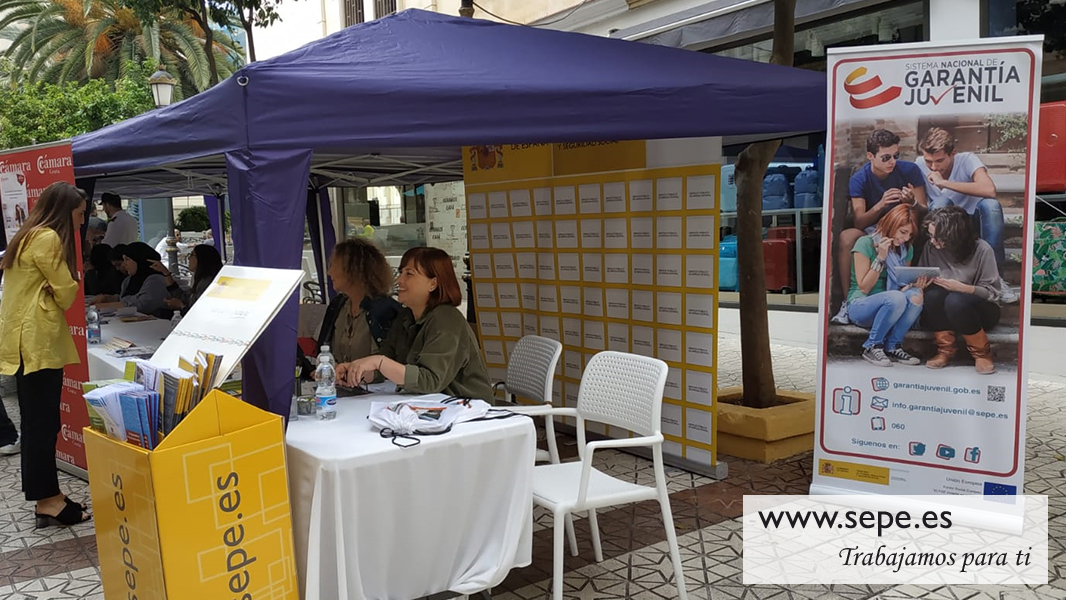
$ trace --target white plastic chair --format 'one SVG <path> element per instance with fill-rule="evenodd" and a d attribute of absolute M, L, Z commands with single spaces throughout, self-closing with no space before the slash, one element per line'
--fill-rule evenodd
<path fill-rule="evenodd" d="M 687 600 L 683 570 L 670 507 L 662 456 L 661 412 L 662 398 L 668 371 L 667 365 L 662 360 L 607 350 L 594 355 L 583 373 L 576 408 L 553 408 L 550 414 L 576 417 L 580 462 L 536 466 L 534 470 L 533 502 L 552 510 L 554 520 L 553 599 L 561 600 L 563 596 L 563 538 L 565 517 L 575 512 L 588 511 L 596 562 L 602 562 L 603 558 L 595 509 L 655 499 L 660 503 L 679 599 Z M 649 445 L 652 449 L 656 484 L 654 488 L 622 481 L 592 467 L 593 452 L 602 448 L 638 447 Z M 634 432 L 641 437 L 585 442 L 585 420 L 591 420 Z M 576 548 L 572 543 L 571 552 L 576 555 Z"/>
<path fill-rule="evenodd" d="M 513 412 L 535 416 L 546 415 L 545 423 L 548 451 L 537 450 L 537 461 L 549 461 L 554 464 L 559 463 L 559 458 L 553 420 L 549 414 L 551 407 L 553 382 L 556 369 L 562 350 L 562 344 L 558 341 L 536 335 L 526 335 L 519 340 L 510 354 L 505 381 L 496 383 L 493 388 L 503 387 L 506 400 L 513 405 L 507 408 Z M 516 405 L 516 395 L 542 404 L 536 405 Z"/>

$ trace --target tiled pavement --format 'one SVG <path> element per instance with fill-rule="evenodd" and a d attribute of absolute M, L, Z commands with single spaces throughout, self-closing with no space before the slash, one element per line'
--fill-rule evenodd
<path fill-rule="evenodd" d="M 694 600 L 717 599 L 927 598 L 952 600 L 1045 598 L 1066 600 L 1066 412 L 1066 384 L 1033 379 L 1029 386 L 1029 411 L 1025 492 L 1050 495 L 1050 584 L 1042 586 L 978 587 L 946 586 L 805 586 L 791 589 L 778 586 L 743 586 L 741 570 L 741 515 L 743 494 L 803 494 L 810 480 L 811 458 L 809 454 L 767 466 L 722 456 L 729 464 L 729 478 L 720 482 L 674 469 L 668 469 L 669 488 L 689 593 Z M 0 600 L 89 598 L 102 599 L 92 525 L 87 524 L 64 530 L 51 529 L 45 534 L 35 532 L 28 505 L 21 500 L 17 457 L 0 457 Z M 576 520 L 580 556 L 566 556 L 565 594 L 567 598 L 656 600 L 676 597 L 662 524 L 656 503 L 645 503 L 598 513 L 605 560 L 598 564 L 594 561 L 586 518 Z M 532 566 L 513 571 L 505 582 L 493 591 L 498 600 L 539 600 L 549 598 L 552 566 L 551 517 L 538 510 L 536 516 Z M 815 354 L 809 349 L 776 345 L 772 348 L 778 387 L 809 391 L 814 388 Z M 598 467 L 633 482 L 651 483 L 652 477 L 649 461 L 619 452 L 597 452 Z M 719 334 L 719 386 L 740 385 L 739 338 L 728 334 Z M 89 497 L 86 483 L 63 475 L 62 486 L 76 499 Z M 11 415 L 17 415 L 13 394 L 5 388 L 4 397 Z M 574 456 L 573 440 L 563 440 L 562 454 Z"/>

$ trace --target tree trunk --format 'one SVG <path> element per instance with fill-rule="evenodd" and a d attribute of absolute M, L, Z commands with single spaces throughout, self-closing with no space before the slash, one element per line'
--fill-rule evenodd
<path fill-rule="evenodd" d="M 254 25 L 254 16 L 252 12 L 250 8 L 247 16 L 240 10 L 240 18 L 242 26 L 246 33 L 248 56 L 249 62 L 255 62 L 256 60 L 254 37 L 253 31 Z"/>
<path fill-rule="evenodd" d="M 743 405 L 756 408 L 767 408 L 776 401 L 776 391 L 769 337 L 764 259 L 762 240 L 762 182 L 769 164 L 780 145 L 780 140 L 752 143 L 742 151 L 736 164 L 735 173 L 738 201 L 737 227 L 742 369 Z M 771 63 L 789 66 L 793 64 L 795 12 L 795 0 L 775 0 L 775 15 Z"/>
<path fill-rule="evenodd" d="M 200 24 L 204 32 L 204 46 L 209 69 L 209 87 L 213 87 L 218 84 L 219 80 L 218 72 L 214 52 L 214 36 L 210 21 L 210 12 L 208 8 L 206 0 L 200 0 L 200 9 L 202 17 Z"/>

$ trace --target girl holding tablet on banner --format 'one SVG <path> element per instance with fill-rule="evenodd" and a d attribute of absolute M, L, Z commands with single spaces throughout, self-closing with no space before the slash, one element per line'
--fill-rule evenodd
<path fill-rule="evenodd" d="M 847 298 L 847 309 L 851 323 L 870 330 L 868 338 L 864 340 L 862 358 L 876 366 L 889 367 L 895 362 L 907 365 L 920 365 L 920 360 L 907 353 L 901 346 L 904 336 L 918 320 L 923 308 L 923 290 L 929 283 L 928 278 L 919 278 L 914 283 L 903 285 L 898 280 L 894 270 L 910 265 L 914 258 L 912 241 L 918 230 L 916 211 L 911 205 L 899 205 L 888 212 L 878 221 L 874 233 L 859 238 L 852 251 L 853 256 L 849 292 Z"/>
<path fill-rule="evenodd" d="M 961 334 L 974 361 L 976 373 L 990 374 L 995 372 L 991 348 L 986 332 L 997 325 L 1000 319 L 1000 307 L 998 303 L 1003 286 L 992 247 L 980 237 L 971 217 L 964 209 L 957 206 L 948 206 L 934 210 L 926 219 L 925 224 L 929 239 L 918 263 L 924 267 L 938 267 L 941 273 L 926 292 L 926 308 L 922 323 L 933 330 L 937 353 L 925 366 L 935 369 L 944 368 L 956 352 L 956 333 Z"/>
<path fill-rule="evenodd" d="M 25 223 L 8 245 L 0 267 L 4 272 L 5 287 L 0 309 L 0 374 L 16 376 L 21 422 L 21 464 L 22 490 L 27 501 L 35 501 L 36 528 L 73 525 L 90 519 L 85 506 L 68 499 L 60 490 L 56 462 L 56 440 L 61 428 L 60 408 L 64 366 L 78 363 L 80 359 L 64 313 L 74 302 L 78 294 L 76 239 L 87 206 L 84 192 L 67 183 L 59 182 L 48 185 L 27 217 Z"/>
<path fill-rule="evenodd" d="M 451 259 L 447 253 L 437 248 L 417 247 L 409 250 L 402 256 L 398 280 L 399 300 L 405 307 L 393 325 L 379 353 L 337 367 L 337 377 L 352 387 L 373 380 L 377 373 L 401 387 L 405 393 L 442 393 L 461 398 L 481 399 L 492 403 L 492 393 L 487 371 L 481 357 L 478 341 L 469 324 L 457 307 L 461 302 L 461 292 Z"/>

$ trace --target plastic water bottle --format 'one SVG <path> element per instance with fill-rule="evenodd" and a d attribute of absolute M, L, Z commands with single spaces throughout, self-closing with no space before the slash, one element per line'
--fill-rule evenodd
<path fill-rule="evenodd" d="M 332 360 L 332 356 L 328 353 L 328 348 L 324 347 L 318 358 L 318 365 L 315 372 L 316 388 L 316 402 L 318 409 L 318 415 L 321 420 L 333 420 L 336 416 L 336 409 L 337 399 L 335 383 L 336 373 Z"/>
<path fill-rule="evenodd" d="M 170 322 L 172 331 L 176 328 L 182 319 L 181 311 L 174 311 Z"/>
<path fill-rule="evenodd" d="M 319 357 L 325 356 L 329 358 L 330 364 L 335 366 L 333 356 L 332 358 L 331 350 L 329 345 L 323 345 L 320 350 Z"/>
<path fill-rule="evenodd" d="M 87 343 L 91 345 L 101 344 L 102 338 L 101 326 L 99 313 L 94 305 L 90 305 L 87 310 L 86 317 L 86 333 Z"/>

